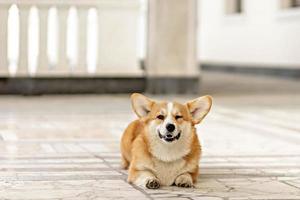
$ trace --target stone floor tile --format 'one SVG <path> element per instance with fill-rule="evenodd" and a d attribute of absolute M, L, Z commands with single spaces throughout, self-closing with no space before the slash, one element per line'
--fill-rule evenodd
<path fill-rule="evenodd" d="M 128 172 L 120 168 L 120 155 L 119 142 L 124 129 L 129 122 L 136 118 L 130 106 L 129 95 L 45 96 L 28 97 L 0 96 L 0 199 L 57 199 L 61 200 L 102 199 L 193 199 L 214 200 L 222 199 L 226 200 L 265 199 L 300 199 L 300 134 L 300 84 L 296 81 L 266 78 L 251 77 L 247 76 L 242 78 L 228 75 L 216 75 L 220 81 L 204 78 L 204 85 L 210 83 L 210 91 L 203 87 L 203 91 L 213 95 L 214 103 L 211 112 L 207 117 L 197 128 L 203 151 L 198 182 L 194 188 L 163 187 L 155 191 L 130 185 L 126 181 Z M 182 102 L 194 98 L 194 96 L 162 96 L 151 96 L 155 99 L 175 99 Z M 239 90 L 233 90 L 227 87 L 227 93 L 223 90 L 228 81 L 233 81 Z M 284 93 L 273 85 L 278 83 L 285 86 Z M 245 84 L 245 79 L 249 85 Z"/>

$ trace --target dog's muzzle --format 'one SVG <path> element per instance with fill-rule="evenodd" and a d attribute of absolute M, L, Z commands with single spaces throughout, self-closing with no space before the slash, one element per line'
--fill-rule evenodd
<path fill-rule="evenodd" d="M 167 142 L 173 142 L 174 140 L 178 140 L 179 139 L 181 135 L 181 131 L 174 137 L 167 137 L 167 135 L 163 135 L 165 136 L 161 135 L 160 131 L 158 131 L 158 134 L 160 138 L 161 139 L 165 140 Z"/>

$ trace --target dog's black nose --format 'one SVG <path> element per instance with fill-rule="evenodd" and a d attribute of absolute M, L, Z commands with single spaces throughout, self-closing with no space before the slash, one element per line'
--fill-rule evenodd
<path fill-rule="evenodd" d="M 168 124 L 167 123 L 166 128 L 169 132 L 173 132 L 175 130 L 175 126 L 172 124 Z"/>

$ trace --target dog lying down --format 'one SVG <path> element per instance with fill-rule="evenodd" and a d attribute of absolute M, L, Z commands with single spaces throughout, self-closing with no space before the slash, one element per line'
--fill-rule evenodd
<path fill-rule="evenodd" d="M 132 105 L 133 109 L 139 118 L 131 123 L 126 129 L 122 137 L 121 142 L 122 165 L 125 169 L 129 169 L 128 182 L 151 189 L 156 189 L 162 186 L 166 186 L 175 185 L 179 187 L 191 187 L 196 183 L 199 171 L 199 162 L 201 151 L 201 147 L 196 132 L 195 125 L 201 122 L 210 110 L 212 103 L 212 98 L 209 96 L 203 96 L 183 104 L 175 102 L 158 102 L 148 98 L 142 94 L 134 93 L 131 97 Z"/>

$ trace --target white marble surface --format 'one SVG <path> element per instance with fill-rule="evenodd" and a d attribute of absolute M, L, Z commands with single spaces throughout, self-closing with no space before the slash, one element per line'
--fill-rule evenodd
<path fill-rule="evenodd" d="M 185 189 L 174 187 L 164 187 L 158 190 L 148 190 L 129 185 L 126 181 L 127 172 L 120 169 L 119 140 L 123 130 L 129 121 L 136 118 L 130 108 L 129 95 L 79 96 L 40 96 L 32 97 L 10 96 L 0 96 L 0 199 L 110 199 L 201 199 L 209 200 L 226 199 L 230 200 L 259 199 L 300 199 L 300 94 L 295 90 L 299 85 L 297 81 L 283 80 L 277 80 L 290 89 L 281 93 L 273 89 L 266 93 L 244 93 L 235 91 L 224 94 L 211 90 L 212 94 L 215 98 L 213 109 L 205 121 L 197 128 L 203 147 L 203 157 L 200 164 L 201 170 L 198 183 L 195 188 Z M 185 96 L 158 96 L 157 98 L 175 99 L 182 102 L 193 97 Z M 272 81 L 256 79 L 258 83 L 266 83 L 262 87 L 268 88 Z"/>

